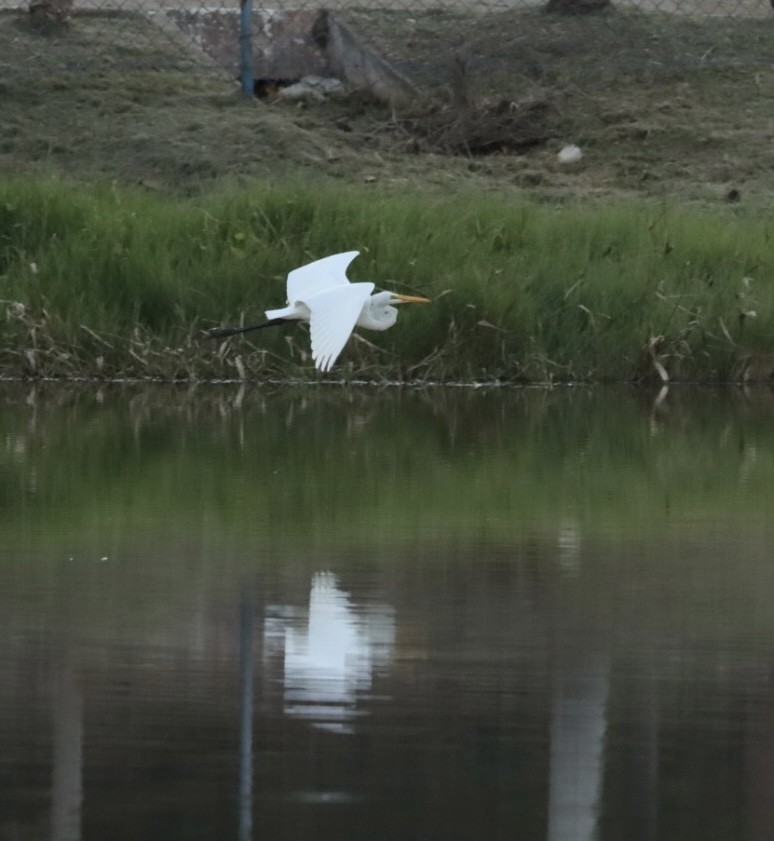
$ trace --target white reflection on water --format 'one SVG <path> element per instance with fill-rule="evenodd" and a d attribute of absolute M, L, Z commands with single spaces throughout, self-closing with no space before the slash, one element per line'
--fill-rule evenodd
<path fill-rule="evenodd" d="M 572 663 L 565 662 L 558 666 L 552 691 L 548 841 L 593 841 L 597 832 L 597 817 L 602 794 L 607 724 L 607 708 L 610 678 L 608 657 L 602 652 L 576 655 Z"/>
<path fill-rule="evenodd" d="M 555 623 L 556 635 L 552 654 L 553 668 L 552 686 L 548 822 L 547 841 L 593 841 L 598 835 L 598 816 L 603 790 L 607 714 L 610 680 L 610 659 L 607 636 L 585 626 L 579 607 L 560 602 Z M 566 581 L 578 581 L 582 573 L 582 533 L 577 520 L 566 518 L 559 525 L 557 555 L 559 568 Z"/>
<path fill-rule="evenodd" d="M 577 575 L 580 571 L 581 532 L 577 520 L 567 518 L 560 521 L 557 539 L 558 549 L 558 559 L 561 571 L 568 575 Z"/>
<path fill-rule="evenodd" d="M 316 727 L 339 733 L 353 733 L 353 721 L 361 713 L 357 708 L 358 696 L 370 691 L 374 672 L 386 666 L 392 660 L 395 635 L 394 610 L 386 604 L 372 603 L 360 606 L 354 604 L 346 592 L 339 588 L 336 576 L 328 572 L 317 572 L 312 577 L 308 610 L 270 610 L 264 631 L 267 649 L 281 645 L 284 655 L 284 710 L 286 714 L 308 720 Z"/>

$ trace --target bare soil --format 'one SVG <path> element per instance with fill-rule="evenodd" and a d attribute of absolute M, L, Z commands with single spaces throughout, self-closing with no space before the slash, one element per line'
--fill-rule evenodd
<path fill-rule="evenodd" d="M 620 9 L 580 19 L 553 16 L 533 7 L 475 16 L 459 11 L 400 12 L 347 10 L 345 21 L 414 82 L 421 93 L 414 106 L 400 113 L 357 93 L 313 103 L 242 98 L 235 80 L 189 44 L 143 14 L 76 12 L 64 26 L 42 27 L 21 11 L 0 12 L 0 171 L 57 172 L 84 179 L 104 178 L 189 193 L 227 180 L 300 178 L 394 189 L 518 192 L 549 201 L 642 197 L 761 209 L 774 206 L 774 66 L 771 62 L 774 22 L 739 18 L 692 19 Z M 566 143 L 581 147 L 582 160 L 562 165 L 556 155 Z"/>

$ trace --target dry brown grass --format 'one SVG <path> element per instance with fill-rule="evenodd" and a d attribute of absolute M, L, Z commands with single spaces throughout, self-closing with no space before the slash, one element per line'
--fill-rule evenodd
<path fill-rule="evenodd" d="M 442 191 L 525 191 L 540 199 L 592 198 L 633 195 L 721 204 L 731 194 L 738 208 L 771 206 L 770 173 L 774 167 L 774 146 L 764 105 L 774 93 L 768 28 L 752 20 L 686 20 L 620 11 L 578 20 L 549 16 L 535 10 L 514 10 L 481 17 L 447 9 L 407 16 L 403 11 L 348 9 L 345 19 L 431 95 L 432 107 L 400 115 L 357 97 L 316 104 L 258 104 L 240 99 L 235 82 L 142 15 L 76 15 L 65 31 L 46 36 L 27 27 L 25 15 L 0 14 L 0 171 L 53 170 L 81 177 L 102 177 L 188 191 L 228 178 L 310 179 L 402 189 L 415 186 Z M 468 109 L 460 109 L 452 96 L 453 68 L 460 60 L 466 68 Z M 564 143 L 577 143 L 585 153 L 580 165 L 561 167 L 555 155 Z M 522 120 L 524 107 L 541 105 L 538 122 Z"/>

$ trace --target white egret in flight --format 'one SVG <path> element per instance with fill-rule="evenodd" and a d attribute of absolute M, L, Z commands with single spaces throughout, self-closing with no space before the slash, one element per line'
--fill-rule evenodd
<path fill-rule="evenodd" d="M 429 299 L 386 291 L 374 292 L 375 284 L 370 282 L 351 283 L 346 276 L 347 267 L 360 252 L 352 251 L 332 255 L 291 271 L 287 279 L 287 307 L 265 311 L 267 321 L 249 326 L 215 328 L 207 332 L 210 337 L 223 337 L 297 320 L 309 321 L 313 359 L 317 369 L 325 373 L 331 369 L 356 326 L 377 331 L 387 330 L 396 323 L 398 312 L 394 305 L 404 303 L 429 303 Z"/>

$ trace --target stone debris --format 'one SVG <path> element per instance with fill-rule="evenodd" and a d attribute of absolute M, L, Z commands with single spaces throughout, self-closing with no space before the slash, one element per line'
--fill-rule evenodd
<path fill-rule="evenodd" d="M 299 81 L 284 87 L 280 87 L 277 92 L 279 98 L 295 100 L 311 99 L 320 101 L 331 95 L 342 94 L 345 89 L 341 80 L 331 77 L 325 77 L 309 75 L 302 77 Z"/>

